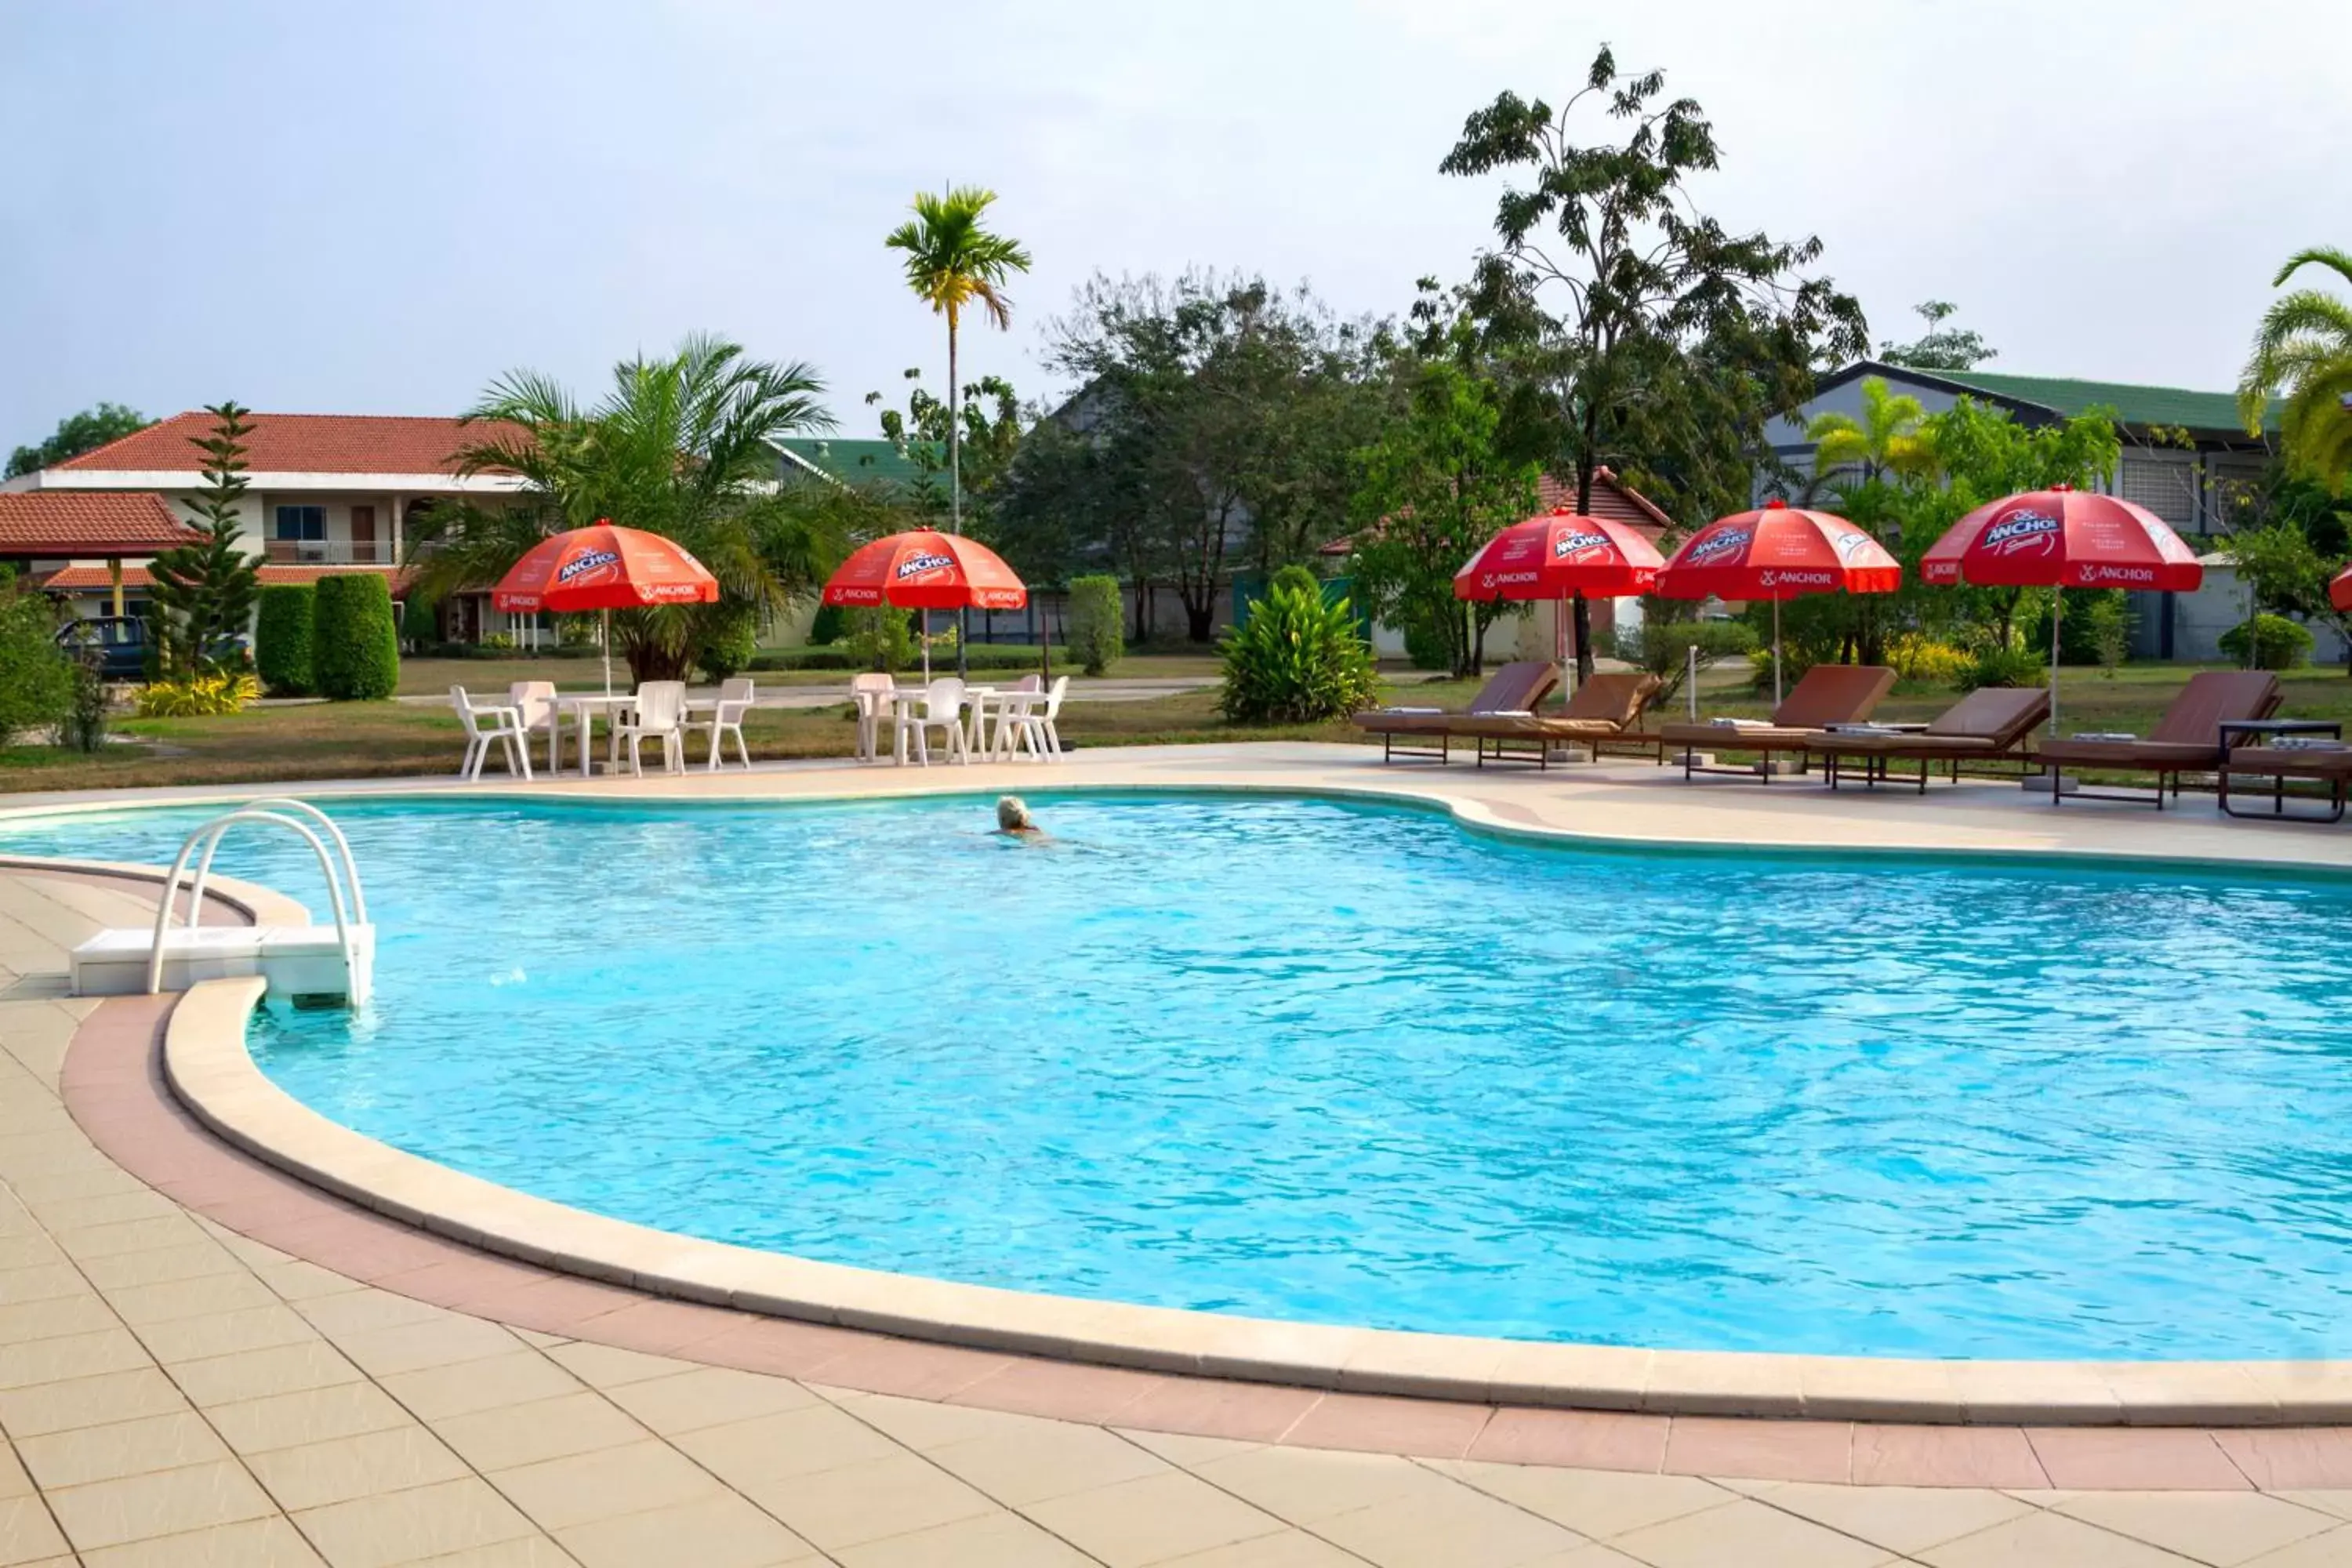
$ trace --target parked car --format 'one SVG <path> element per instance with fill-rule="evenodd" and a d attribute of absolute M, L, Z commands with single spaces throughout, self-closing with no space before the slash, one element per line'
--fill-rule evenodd
<path fill-rule="evenodd" d="M 140 617 L 106 616 L 74 619 L 58 628 L 55 640 L 59 647 L 81 658 L 96 655 L 102 679 L 111 681 L 139 680 L 145 675 L 148 647 L 147 626 Z"/>
<path fill-rule="evenodd" d="M 72 619 L 60 627 L 54 637 L 58 647 L 79 657 L 94 654 L 98 658 L 101 679 L 110 681 L 137 681 L 146 678 L 150 642 L 148 623 L 140 616 L 101 616 Z M 218 638 L 211 651 L 214 659 L 226 663 L 249 662 L 249 639 L 239 635 Z"/>

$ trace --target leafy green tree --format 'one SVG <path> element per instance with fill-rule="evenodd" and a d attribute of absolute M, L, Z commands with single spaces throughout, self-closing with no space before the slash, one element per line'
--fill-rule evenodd
<path fill-rule="evenodd" d="M 603 519 L 677 540 L 718 577 L 722 596 L 715 605 L 666 605 L 614 613 L 614 633 L 636 680 L 685 679 L 713 623 L 748 608 L 771 611 L 814 593 L 843 551 L 845 508 L 879 509 L 881 502 L 833 485 L 774 485 L 776 437 L 833 427 L 820 402 L 823 384 L 806 364 L 754 362 L 733 342 L 698 334 L 667 357 L 623 361 L 604 400 L 586 407 L 547 376 L 519 371 L 493 384 L 466 418 L 479 433 L 457 454 L 460 474 L 509 471 L 522 480 L 522 493 L 493 501 L 437 504 L 410 532 L 408 549 L 419 592 L 435 598 L 498 579 L 543 537 Z"/>
<path fill-rule="evenodd" d="M 2288 459 L 2300 470 L 2332 489 L 2340 488 L 2352 471 L 2352 303 L 2319 289 L 2299 289 L 2276 300 L 2265 313 L 2239 384 L 2239 409 L 2249 434 L 2260 435 L 2272 397 L 2283 397 L 2278 424 Z M 2305 266 L 2323 268 L 2352 284 L 2352 250 L 2315 247 L 2295 253 L 2273 278 L 2275 289 Z"/>
<path fill-rule="evenodd" d="M 1252 562 L 1265 573 L 1303 558 L 1345 531 L 1354 451 L 1377 430 L 1377 405 L 1365 382 L 1382 348 L 1376 326 L 1338 319 L 1303 289 L 1286 292 L 1258 278 L 1192 270 L 1174 279 L 1095 278 L 1080 289 L 1075 310 L 1050 328 L 1047 363 L 1083 387 L 1044 443 L 1034 433 L 1015 465 L 1007 509 L 1025 530 L 1052 495 L 1081 501 L 1067 553 L 1116 565 L 1146 596 L 1153 582 L 1170 584 L 1183 606 L 1192 641 L 1207 643 L 1235 565 Z"/>
<path fill-rule="evenodd" d="M 1926 330 L 1922 336 L 1906 344 L 1889 340 L 1881 343 L 1878 358 L 1889 364 L 1930 371 L 1965 371 L 1999 356 L 1977 331 L 1944 326 L 1944 322 L 1957 313 L 1958 307 L 1950 302 L 1931 300 L 1915 306 L 1913 310 L 1926 321 Z"/>
<path fill-rule="evenodd" d="M 1800 276 L 1822 253 L 1817 237 L 1781 243 L 1760 233 L 1735 234 L 1696 210 L 1688 183 L 1719 163 L 1712 126 L 1692 99 L 1662 103 L 1663 72 L 1622 78 L 1606 45 L 1596 55 L 1582 86 L 1558 110 L 1507 91 L 1471 115 L 1440 171 L 1466 177 L 1524 169 L 1530 184 L 1506 189 L 1497 205 L 1498 248 L 1481 258 L 1471 289 L 1475 309 L 1496 335 L 1515 343 L 1548 440 L 1541 459 L 1575 474 L 1577 510 L 1589 510 L 1595 470 L 1661 448 L 1661 440 L 1714 425 L 1706 444 L 1735 437 L 1752 451 L 1762 448 L 1762 422 L 1810 393 L 1811 366 L 1827 353 L 1850 358 L 1867 347 L 1861 308 L 1824 279 Z M 1581 143 L 1574 121 L 1588 104 L 1629 127 L 1622 141 Z M 1708 394 L 1706 378 L 1685 368 L 1695 346 L 1713 342 L 1712 374 L 1747 383 L 1730 398 Z M 1591 672 L 1590 614 L 1580 602 L 1575 626 L 1580 670 Z M 1713 465 L 1707 445 L 1694 444 L 1692 468 Z M 1727 432 L 1719 426 L 1728 414 L 1749 426 Z"/>
<path fill-rule="evenodd" d="M 2290 521 L 2281 521 L 2261 529 L 2240 531 L 2231 538 L 2228 548 L 2241 581 L 2251 590 L 2257 611 L 2313 620 L 2330 626 L 2352 643 L 2352 613 L 2337 610 L 2329 598 L 2328 584 L 2344 563 L 2321 552 L 2305 529 Z M 2352 658 L 2347 658 L 2347 672 L 2352 675 Z"/>
<path fill-rule="evenodd" d="M 1028 271 L 1032 258 L 1016 241 L 990 232 L 982 222 L 986 210 L 997 198 L 993 191 L 971 186 L 951 188 L 938 196 L 919 193 L 913 201 L 914 219 L 891 231 L 885 247 L 904 252 L 907 280 L 915 293 L 945 319 L 948 330 L 948 379 L 950 393 L 947 429 L 950 531 L 962 531 L 961 382 L 958 360 L 960 321 L 964 309 L 976 304 L 999 330 L 1010 329 L 1010 301 L 1003 290 L 1013 273 Z M 958 635 L 958 672 L 965 670 L 967 636 Z"/>
<path fill-rule="evenodd" d="M 59 463 L 144 428 L 151 421 L 127 406 L 109 402 L 102 402 L 61 420 L 51 436 L 38 444 L 20 446 L 12 451 L 0 478 L 13 478 Z"/>
<path fill-rule="evenodd" d="M 997 485 L 1018 450 L 1026 421 L 1013 385 L 999 376 L 989 375 L 961 388 L 960 410 L 951 402 L 942 402 L 920 384 L 920 369 L 911 368 L 903 373 L 909 386 L 906 410 L 883 407 L 879 417 L 883 434 L 919 471 L 909 500 L 919 510 L 935 516 L 950 516 L 953 500 L 947 479 L 950 447 L 956 452 L 965 516 L 971 519 L 972 533 L 987 538 L 991 505 Z M 871 406 L 882 403 L 883 394 L 870 391 L 865 400 Z M 961 520 L 950 517 L 951 531 L 961 531 Z"/>
<path fill-rule="evenodd" d="M 1478 673 L 1486 627 L 1514 607 L 1499 601 L 1464 603 L 1454 596 L 1454 574 L 1494 534 L 1536 510 L 1538 465 L 1508 455 L 1503 443 L 1504 391 L 1465 361 L 1470 345 L 1466 324 L 1455 327 L 1436 353 L 1402 353 L 1395 370 L 1402 409 L 1381 437 L 1360 454 L 1360 478 L 1354 508 L 1357 531 L 1349 569 L 1355 592 L 1375 617 L 1435 641 L 1454 676 Z"/>
<path fill-rule="evenodd" d="M 251 431 L 247 410 L 232 401 L 205 408 L 215 420 L 208 435 L 190 440 L 204 455 L 204 489 L 192 505 L 197 515 L 197 541 L 160 552 L 151 561 L 151 619 L 158 675 L 166 679 L 184 680 L 216 670 L 231 640 L 246 632 L 253 619 L 258 590 L 257 560 L 243 548 L 240 504 L 247 488 L 245 438 Z"/>
<path fill-rule="evenodd" d="M 58 611 L 46 595 L 18 583 L 13 569 L 0 565 L 0 747 L 12 743 L 26 732 L 48 730 L 68 721 L 74 704 L 76 672 L 72 659 L 55 642 Z"/>

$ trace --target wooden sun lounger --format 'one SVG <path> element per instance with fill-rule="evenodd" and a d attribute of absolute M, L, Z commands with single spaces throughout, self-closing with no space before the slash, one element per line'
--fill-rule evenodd
<path fill-rule="evenodd" d="M 1402 756 L 1448 762 L 1450 740 L 1462 732 L 1453 728 L 1465 719 L 1530 710 L 1558 684 L 1558 668 L 1542 661 L 1517 661 L 1502 666 L 1488 679 L 1465 712 L 1404 712 L 1389 709 L 1355 713 L 1352 720 L 1360 730 L 1383 737 L 1383 763 Z M 1420 744 L 1400 744 L 1401 740 Z"/>
<path fill-rule="evenodd" d="M 1884 734 L 1828 732 L 1807 748 L 1822 758 L 1829 787 L 1837 788 L 1846 758 L 1862 759 L 1865 784 L 1873 786 L 1890 778 L 1889 763 L 1914 760 L 1918 763 L 1918 789 L 1923 795 L 1936 763 L 1948 763 L 1955 782 L 1963 764 L 2004 761 L 2024 763 L 2030 760 L 2022 746 L 2029 735 L 2050 717 L 2049 691 L 2039 687 L 2028 689 L 1982 689 L 1971 693 L 1918 731 Z"/>
<path fill-rule="evenodd" d="M 1472 737 L 1477 747 L 1479 766 L 1486 760 L 1532 762 L 1543 769 L 1552 748 L 1578 744 L 1590 746 L 1597 762 L 1601 742 L 1626 737 L 1663 684 L 1657 677 L 1643 672 L 1597 673 L 1580 685 L 1562 711 L 1537 716 L 1465 716 L 1449 727 L 1448 734 Z M 1528 749 L 1515 752 L 1514 745 Z"/>
<path fill-rule="evenodd" d="M 1662 747 L 1682 747 L 1686 779 L 1701 772 L 1771 779 L 1769 763 L 1773 755 L 1790 752 L 1805 755 L 1808 742 L 1820 737 L 1828 724 L 1864 721 L 1895 684 L 1895 670 L 1885 667 L 1821 665 L 1807 671 L 1771 714 L 1769 726 L 1743 728 L 1686 721 L 1664 725 L 1658 734 Z M 1761 767 L 1699 766 L 1694 753 L 1699 749 L 1752 752 L 1764 760 Z"/>
<path fill-rule="evenodd" d="M 2036 759 L 2049 768 L 2053 805 L 2063 798 L 2060 773 L 2069 766 L 2152 773 L 2155 777 L 2154 804 L 2162 810 L 2168 776 L 2176 799 L 2182 773 L 2219 773 L 2224 760 L 2218 727 L 2223 721 L 2270 718 L 2283 698 L 2275 676 L 2261 671 L 2208 671 L 2194 675 L 2169 704 L 2157 725 L 2145 740 L 2103 741 L 2053 737 L 2039 748 Z M 2139 801 L 2137 792 L 2095 792 L 2082 787 L 2075 798 Z"/>
<path fill-rule="evenodd" d="M 2282 818 L 2285 820 L 2331 823 L 2342 820 L 2352 788 L 2352 750 L 2323 750 L 2247 745 L 2237 747 L 2222 759 L 2216 771 L 2219 803 L 2223 812 L 2233 816 Z M 2314 781 L 2328 786 L 2327 811 L 2287 812 L 2284 787 L 2287 779 Z M 2247 776 L 2272 780 L 2270 812 L 2241 810 L 2232 807 L 2231 780 Z"/>

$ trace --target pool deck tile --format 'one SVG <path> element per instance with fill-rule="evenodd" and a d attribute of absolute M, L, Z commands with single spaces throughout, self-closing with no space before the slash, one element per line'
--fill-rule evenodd
<path fill-rule="evenodd" d="M 1674 1416 L 1661 1468 L 1667 1473 L 1698 1476 L 1733 1476 L 1790 1481 L 1846 1482 L 1851 1476 L 1853 1433 L 1849 1423 L 1828 1421 L 1761 1421 Z"/>
<path fill-rule="evenodd" d="M 1663 1468 L 1673 1423 L 1670 1417 L 1626 1414 L 1505 1407 L 1497 1410 L 1472 1444 L 1469 1458 L 1490 1462 L 1656 1473 Z"/>
<path fill-rule="evenodd" d="M 2160 1488 L 2226 1491 L 2252 1489 L 2252 1484 L 2211 1434 L 2199 1429 L 2028 1428 L 2026 1435 L 2052 1486 L 2063 1489 L 2149 1489 Z"/>
<path fill-rule="evenodd" d="M 2051 1483 L 2024 1432 L 2017 1428 L 1886 1425 L 1856 1425 L 1853 1434 L 1851 1479 L 1857 1483 L 1925 1487 L 1953 1486 L 2011 1489 L 2048 1488 Z"/>

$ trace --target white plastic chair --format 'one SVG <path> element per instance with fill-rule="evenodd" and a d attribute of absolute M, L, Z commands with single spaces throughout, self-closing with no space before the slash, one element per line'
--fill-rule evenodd
<path fill-rule="evenodd" d="M 450 701 L 459 717 L 467 736 L 467 747 L 458 775 L 468 782 L 478 782 L 492 742 L 497 741 L 503 748 L 509 773 L 530 782 L 532 776 L 520 714 L 514 707 L 494 704 L 476 704 L 461 685 L 450 688 Z"/>
<path fill-rule="evenodd" d="M 1033 704 L 1022 714 L 1020 740 L 1041 760 L 1052 760 L 1064 754 L 1056 726 L 1058 712 L 1069 685 L 1069 677 L 1057 676 L 1045 695 L 1042 705 Z"/>
<path fill-rule="evenodd" d="M 631 774 L 642 777 L 640 745 L 647 739 L 658 739 L 662 744 L 665 772 L 684 773 L 685 762 L 684 722 L 686 687 L 683 681 L 647 681 L 638 686 L 632 703 L 614 730 L 616 741 L 626 747 Z"/>
<path fill-rule="evenodd" d="M 754 704 L 754 682 L 747 678 L 732 678 L 723 681 L 710 719 L 695 727 L 708 730 L 709 745 L 708 768 L 715 772 L 721 764 L 723 737 L 730 735 L 734 738 L 741 762 L 748 771 L 751 763 L 742 728 L 743 718 Z"/>
<path fill-rule="evenodd" d="M 560 770 L 560 733 L 562 719 L 555 683 L 549 681 L 516 681 L 509 687 L 508 704 L 517 710 L 521 730 L 527 738 L 543 731 L 548 737 L 548 769 L 551 773 Z"/>
<path fill-rule="evenodd" d="M 1009 688 L 999 690 L 988 700 L 985 714 L 993 718 L 993 729 L 985 729 L 976 721 L 974 733 L 983 741 L 983 751 L 992 760 L 1004 760 L 1014 754 L 1021 740 L 1024 719 L 1044 697 L 1044 681 L 1038 674 L 1023 675 Z"/>
<path fill-rule="evenodd" d="M 920 711 L 913 711 L 900 706 L 895 717 L 896 753 L 903 757 L 906 739 L 911 731 L 919 762 L 924 766 L 929 766 L 928 731 L 937 729 L 943 731 L 950 758 L 968 764 L 971 759 L 961 712 L 966 683 L 958 678 L 935 679 L 924 691 Z"/>
<path fill-rule="evenodd" d="M 868 763 L 878 759 L 878 734 L 884 720 L 891 713 L 896 689 L 895 677 L 887 673 L 867 672 L 854 676 L 850 683 L 851 699 L 856 706 L 858 728 L 857 759 Z"/>

